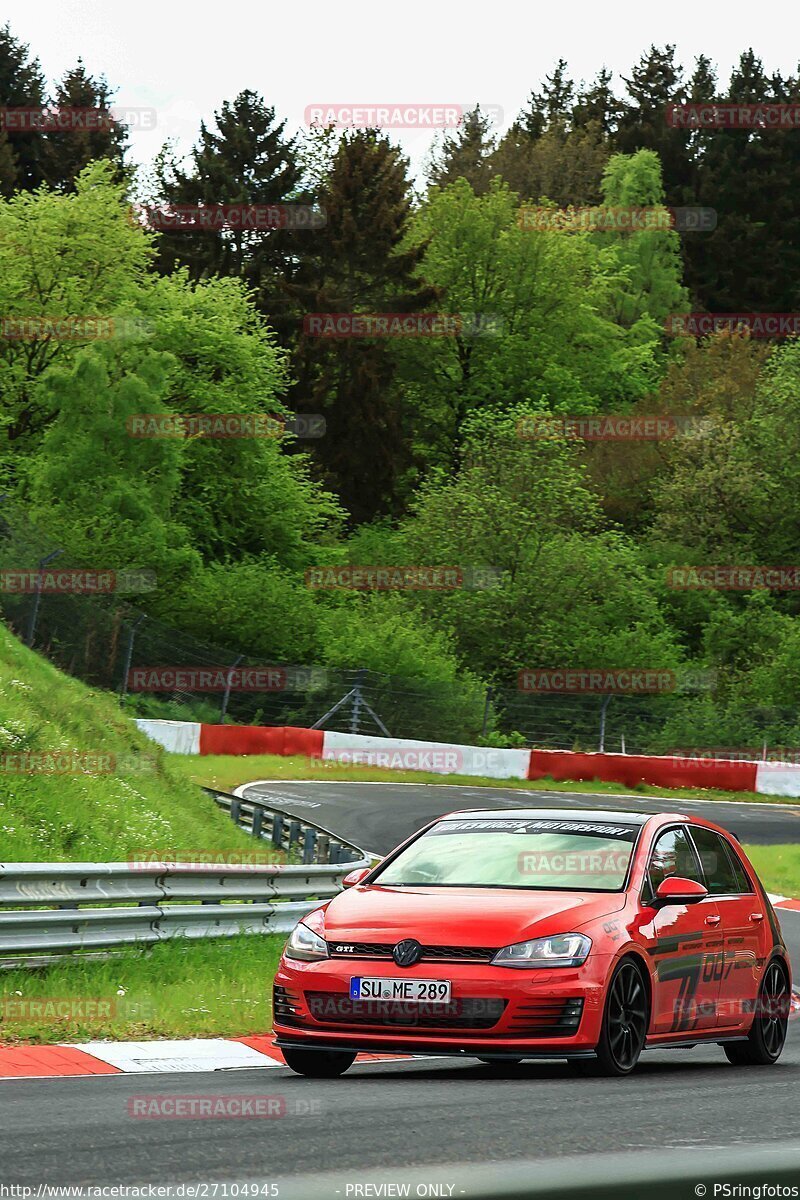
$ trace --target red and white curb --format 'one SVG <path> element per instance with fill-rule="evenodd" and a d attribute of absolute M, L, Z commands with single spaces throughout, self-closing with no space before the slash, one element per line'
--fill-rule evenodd
<path fill-rule="evenodd" d="M 128 1074 L 157 1074 L 203 1072 L 249 1068 L 285 1068 L 284 1059 L 269 1035 L 233 1039 L 197 1039 L 136 1042 L 92 1042 L 76 1044 L 0 1046 L 0 1079 Z M 392 1061 L 410 1056 L 365 1054 L 358 1054 L 357 1063 Z"/>

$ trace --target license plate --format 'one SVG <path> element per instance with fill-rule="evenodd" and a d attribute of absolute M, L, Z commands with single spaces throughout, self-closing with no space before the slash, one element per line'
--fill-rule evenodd
<path fill-rule="evenodd" d="M 383 1000 L 428 1003 L 448 1003 L 451 998 L 451 982 L 441 980 L 359 977 L 352 977 L 350 981 L 350 998 L 356 1000 Z"/>

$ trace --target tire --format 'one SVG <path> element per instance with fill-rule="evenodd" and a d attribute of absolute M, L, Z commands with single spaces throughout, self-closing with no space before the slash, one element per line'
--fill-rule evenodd
<path fill-rule="evenodd" d="M 747 1041 L 727 1043 L 722 1046 L 729 1063 L 738 1066 L 765 1066 L 774 1064 L 780 1056 L 785 1044 L 790 1003 L 789 984 L 785 969 L 780 961 L 775 960 L 768 965 L 759 992 L 755 1016 Z"/>
<path fill-rule="evenodd" d="M 567 1060 L 572 1071 L 581 1076 L 619 1077 L 629 1075 L 635 1068 L 644 1047 L 649 1023 L 649 1006 L 645 982 L 640 968 L 632 958 L 627 958 L 618 964 L 609 983 L 603 1015 L 601 1034 L 593 1059 L 577 1059 Z"/>
<path fill-rule="evenodd" d="M 313 1078 L 333 1078 L 341 1075 L 353 1064 L 357 1053 L 346 1051 L 329 1051 L 309 1049 L 286 1048 L 281 1051 L 288 1067 L 297 1074 Z"/>

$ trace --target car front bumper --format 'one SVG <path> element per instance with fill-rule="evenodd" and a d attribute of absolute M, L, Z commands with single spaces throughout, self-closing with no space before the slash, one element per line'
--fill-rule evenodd
<path fill-rule="evenodd" d="M 423 962 L 406 972 L 390 961 L 339 959 L 308 963 L 283 958 L 274 981 L 274 1030 L 278 1046 L 406 1054 L 450 1054 L 458 1056 L 577 1057 L 591 1053 L 599 1040 L 611 955 L 591 955 L 583 967 L 525 970 L 470 963 Z M 450 979 L 453 999 L 447 1005 L 422 1005 L 391 1001 L 351 1001 L 350 980 L 355 977 Z"/>

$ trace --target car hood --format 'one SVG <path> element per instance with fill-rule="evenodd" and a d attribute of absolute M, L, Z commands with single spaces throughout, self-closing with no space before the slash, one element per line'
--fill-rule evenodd
<path fill-rule="evenodd" d="M 589 922 L 620 910 L 625 905 L 625 893 L 560 892 L 510 889 L 443 887 L 394 887 L 374 885 L 349 889 L 332 900 L 325 911 L 325 935 L 328 940 L 392 942 L 408 937 L 414 937 L 423 944 L 497 948 L 533 937 L 574 931 Z"/>

